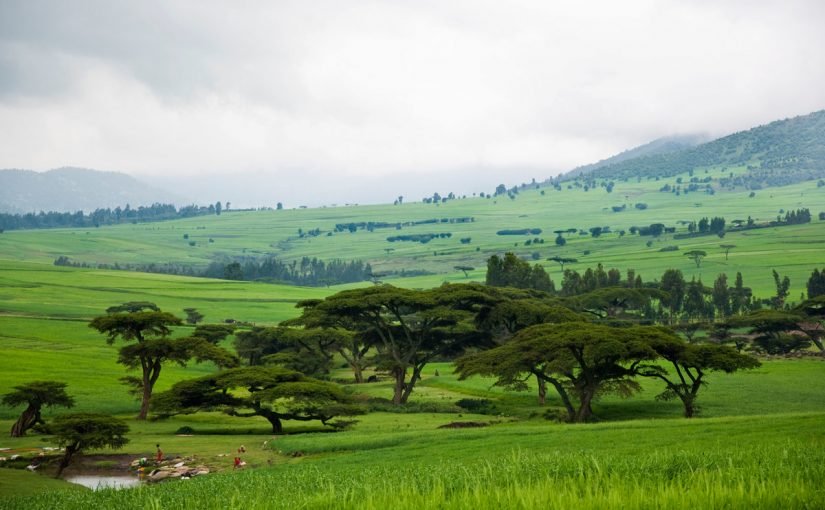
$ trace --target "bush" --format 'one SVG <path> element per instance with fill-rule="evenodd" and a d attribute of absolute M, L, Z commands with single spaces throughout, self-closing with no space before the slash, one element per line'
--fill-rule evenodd
<path fill-rule="evenodd" d="M 437 402 L 411 402 L 401 405 L 394 405 L 391 400 L 383 398 L 370 398 L 367 403 L 368 410 L 371 412 L 383 412 L 403 414 L 414 413 L 459 413 L 462 409 L 456 405 Z"/>
<path fill-rule="evenodd" d="M 462 409 L 475 414 L 483 414 L 488 415 L 499 414 L 499 411 L 491 400 L 487 399 L 477 399 L 465 398 L 457 401 L 455 405 Z"/>
<path fill-rule="evenodd" d="M 666 246 L 657 250 L 660 252 L 668 252 L 679 251 L 679 250 L 678 246 L 674 246 L 672 245 L 670 246 Z"/>
<path fill-rule="evenodd" d="M 177 435 L 190 435 L 195 434 L 195 430 L 192 427 L 188 426 L 183 426 L 179 428 L 175 431 L 176 436 Z"/>

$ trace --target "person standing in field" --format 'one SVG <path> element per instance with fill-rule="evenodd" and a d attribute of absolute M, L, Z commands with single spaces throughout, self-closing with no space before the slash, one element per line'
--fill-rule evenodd
<path fill-rule="evenodd" d="M 156 456 L 156 462 L 159 463 L 163 460 L 163 452 L 161 449 L 159 444 L 156 444 L 157 451 Z"/>

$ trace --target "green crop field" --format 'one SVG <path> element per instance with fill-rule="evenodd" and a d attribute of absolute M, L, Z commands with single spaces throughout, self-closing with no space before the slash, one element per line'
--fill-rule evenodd
<path fill-rule="evenodd" d="M 816 218 L 825 208 L 825 189 L 813 181 L 756 191 L 752 198 L 749 191 L 676 194 L 657 191 L 666 183 L 675 184 L 675 178 L 616 183 L 610 194 L 600 186 L 585 192 L 580 188 L 525 187 L 513 201 L 505 195 L 489 198 L 467 197 L 435 205 L 414 202 L 411 196 L 403 205 L 348 206 L 274 211 L 230 211 L 218 216 L 206 216 L 165 222 L 82 229 L 10 231 L 0 235 L 0 258 L 48 263 L 63 255 L 78 263 L 134 265 L 171 264 L 203 268 L 214 260 L 275 258 L 287 262 L 305 257 L 358 259 L 371 263 L 375 272 L 423 271 L 432 274 L 407 280 L 388 276 L 397 285 L 429 287 L 444 281 L 464 281 L 464 274 L 453 269 L 457 264 L 475 267 L 469 279 L 483 279 L 485 262 L 490 255 L 511 251 L 544 264 L 558 285 L 562 279 L 557 265 L 544 259 L 557 255 L 577 258 L 580 262 L 569 267 L 583 269 L 601 263 L 607 267 L 633 268 L 647 280 L 657 279 L 666 268 L 680 268 L 688 278 L 696 276 L 708 283 L 720 273 L 741 271 L 758 296 L 768 296 L 772 291 L 771 268 L 791 277 L 791 297 L 798 297 L 813 266 L 823 263 L 822 250 L 825 239 L 825 223 Z M 808 207 L 814 217 L 813 223 L 728 233 L 723 240 L 714 235 L 678 240 L 667 234 L 655 239 L 633 235 L 619 236 L 618 231 L 659 222 L 686 233 L 686 226 L 676 222 L 719 216 L 730 222 L 751 217 L 758 222 L 773 221 L 785 211 Z M 379 222 L 396 223 L 473 217 L 474 222 L 425 224 L 392 228 L 336 232 L 335 225 L 356 222 Z M 566 247 L 555 246 L 553 230 L 576 228 L 584 230 L 597 226 L 608 227 L 613 231 L 598 238 L 569 234 Z M 450 238 L 436 238 L 429 242 L 386 242 L 391 235 L 451 233 Z M 540 235 L 518 236 L 495 235 L 501 229 L 542 228 Z M 699 269 L 682 253 L 696 248 L 709 253 Z M 694 174 L 716 178 L 742 169 L 714 169 Z M 736 244 L 727 258 L 719 244 Z M 305 233 L 318 228 L 319 235 L 299 237 L 299 230 Z M 665 246 L 678 246 L 679 251 L 659 252 Z M 538 236 L 545 243 L 524 245 Z M 613 212 L 611 206 L 627 206 L 623 212 Z M 647 203 L 648 209 L 636 210 L 636 203 Z M 471 238 L 470 244 L 461 244 L 461 238 Z"/>
<path fill-rule="evenodd" d="M 532 386 L 523 391 L 505 391 L 483 377 L 459 381 L 450 362 L 429 364 L 406 409 L 374 409 L 346 431 L 332 433 L 317 423 L 285 423 L 287 436 L 272 436 L 267 420 L 203 413 L 145 422 L 133 419 L 140 405 L 117 380 L 128 373 L 116 362 L 117 350 L 87 324 L 112 304 L 148 300 L 181 317 L 185 307 L 198 308 L 208 322 L 238 321 L 270 326 L 297 315 L 295 303 L 370 282 L 318 288 L 52 265 L 58 255 L 89 264 L 175 264 L 203 268 L 212 261 L 273 256 L 287 262 L 303 256 L 365 260 L 377 271 L 421 271 L 430 273 L 412 277 L 388 276 L 391 284 L 424 289 L 444 282 L 484 281 L 485 260 L 508 250 L 544 264 L 558 285 L 562 279 L 557 265 L 544 259 L 556 255 L 579 258 L 576 269 L 597 265 L 635 269 L 646 281 L 658 278 L 665 269 L 676 268 L 709 284 L 718 274 L 740 272 L 759 297 L 773 294 L 772 268 L 792 279 L 790 300 L 798 300 L 813 267 L 824 267 L 825 222 L 815 218 L 825 206 L 825 189 L 811 182 L 755 192 L 676 195 L 657 191 L 669 180 L 617 183 L 613 189 L 522 189 L 514 201 L 506 197 L 457 199 L 437 205 L 408 202 L 398 206 L 355 206 L 275 211 L 249 211 L 163 222 L 84 229 L 13 231 L 0 234 L 0 395 L 25 380 L 50 379 L 66 382 L 77 403 L 75 410 L 104 412 L 128 420 L 130 443 L 112 458 L 149 456 L 158 442 L 171 454 L 196 457 L 218 474 L 129 490 L 92 492 L 17 469 L 0 469 L 0 508 L 572 508 L 820 508 L 825 506 L 825 394 L 818 389 L 825 362 L 811 359 L 764 359 L 761 368 L 729 375 L 713 373 L 699 396 L 700 418 L 685 420 L 679 402 L 656 400 L 662 386 L 650 378 L 641 381 L 641 393 L 627 399 L 606 395 L 593 405 L 599 423 L 569 426 L 550 419 L 561 404 L 554 392 L 541 407 Z M 815 219 L 809 224 L 775 227 L 678 240 L 667 234 L 656 239 L 615 232 L 658 222 L 686 231 L 678 221 L 717 216 L 770 222 L 784 210 L 809 207 Z M 337 223 L 378 221 L 401 222 L 472 216 L 473 222 L 427 224 L 383 229 L 333 232 Z M 177 381 L 214 372 L 213 364 L 164 367 L 156 391 L 164 391 Z M 0 439 L 1 456 L 49 446 L 47 436 Z M 390 381 L 344 386 L 360 400 L 392 397 Z M 553 230 L 610 226 L 613 232 L 597 238 L 572 234 L 563 248 L 555 246 Z M 452 233 L 426 243 L 385 241 L 392 234 Z M 247 469 L 233 473 L 229 459 L 239 444 L 248 444 Z M 472 414 L 455 405 L 461 399 L 489 399 L 486 414 Z M 8 429 L 21 410 L 0 407 L 0 428 Z M 541 235 L 499 236 L 498 229 L 542 228 Z M 699 268 L 682 253 L 695 248 L 709 252 Z M 455 422 L 476 422 L 487 426 L 469 429 L 437 428 Z M 352 377 L 339 359 L 332 378 L 343 381 Z M 457 264 L 477 267 L 467 276 L 453 268 Z M 736 244 L 727 259 L 719 244 Z M 299 237 L 299 231 L 321 230 L 315 237 Z M 183 426 L 195 431 L 189 436 L 176 434 Z M 184 336 L 191 330 L 183 325 L 173 335 Z M 64 410 L 47 409 L 46 420 Z M 535 236 L 545 243 L 524 245 Z M 675 244 L 679 251 L 659 252 Z M 621 213 L 610 208 L 627 204 Z"/>

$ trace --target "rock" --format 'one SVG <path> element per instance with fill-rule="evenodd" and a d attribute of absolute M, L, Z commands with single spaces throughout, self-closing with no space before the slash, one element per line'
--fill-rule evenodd
<path fill-rule="evenodd" d="M 153 482 L 158 482 L 165 479 L 170 477 L 170 472 L 166 471 L 159 470 L 155 470 L 148 476 L 148 481 Z"/>

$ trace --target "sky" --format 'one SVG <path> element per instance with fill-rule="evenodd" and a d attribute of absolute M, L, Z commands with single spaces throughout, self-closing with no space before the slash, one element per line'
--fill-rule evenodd
<path fill-rule="evenodd" d="M 0 168 L 46 169 L 68 166 L 120 171 L 205 201 L 223 197 L 237 205 L 288 205 L 392 201 L 398 194 L 416 199 L 433 192 L 489 192 L 500 182 L 510 185 L 548 177 L 670 134 L 705 133 L 717 136 L 825 108 L 825 3 L 820 0 L 738 0 L 508 1 L 466 0 L 168 1 L 1 0 L 0 5 Z"/>

